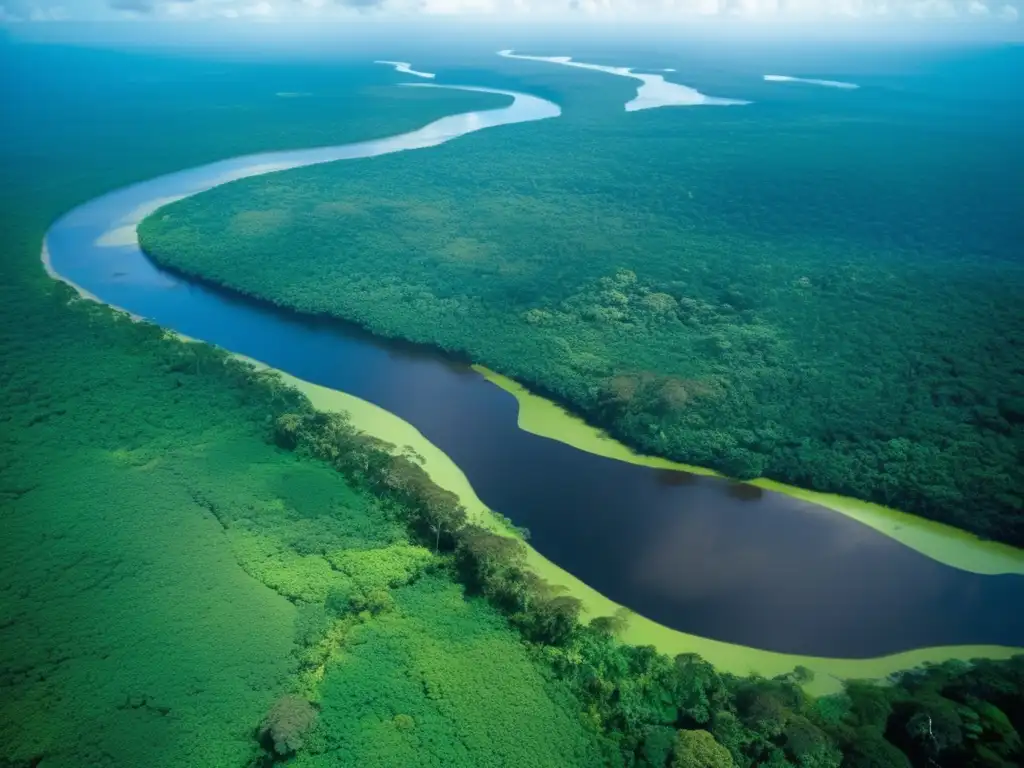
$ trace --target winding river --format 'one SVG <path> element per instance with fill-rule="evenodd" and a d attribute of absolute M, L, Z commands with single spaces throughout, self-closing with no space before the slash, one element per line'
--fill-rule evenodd
<path fill-rule="evenodd" d="M 531 544 L 548 558 L 611 599 L 663 625 L 697 635 L 767 650 L 816 656 L 866 658 L 917 648 L 950 645 L 1024 646 L 1024 575 L 977 575 L 939 563 L 850 518 L 806 501 L 721 479 L 645 467 L 598 456 L 519 429 L 516 400 L 467 366 L 421 348 L 381 340 L 338 322 L 296 316 L 174 276 L 152 265 L 134 241 L 134 224 L 162 204 L 235 179 L 300 166 L 430 147 L 483 128 L 559 116 L 559 106 L 525 94 L 465 87 L 513 98 L 509 107 L 448 117 L 406 134 L 343 146 L 252 155 L 167 175 L 105 195 L 75 209 L 55 223 L 45 237 L 44 259 L 51 274 L 97 299 L 185 335 L 261 361 L 304 380 L 359 396 L 409 421 L 460 466 L 484 503 L 532 531 Z"/>

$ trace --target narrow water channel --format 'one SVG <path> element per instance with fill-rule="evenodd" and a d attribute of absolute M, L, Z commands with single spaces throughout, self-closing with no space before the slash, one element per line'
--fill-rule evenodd
<path fill-rule="evenodd" d="M 339 322 L 300 317 L 174 276 L 154 266 L 136 245 L 97 244 L 107 232 L 134 225 L 158 201 L 187 196 L 232 179 L 298 166 L 432 146 L 485 127 L 556 117 L 560 108 L 537 97 L 473 88 L 514 97 L 510 107 L 449 117 L 412 133 L 348 146 L 249 156 L 175 173 L 123 189 L 82 205 L 54 224 L 45 240 L 52 272 L 105 302 L 186 335 L 256 359 L 305 380 L 352 394 L 381 406 L 413 424 L 461 467 L 483 502 L 532 531 L 531 543 L 545 556 L 613 600 L 661 624 L 693 634 L 767 650 L 806 655 L 860 658 L 940 645 L 1024 645 L 1024 576 L 980 576 L 942 565 L 845 516 L 802 500 L 720 479 L 652 469 L 599 457 L 518 429 L 516 400 L 467 367 L 422 348 L 382 340 Z"/>

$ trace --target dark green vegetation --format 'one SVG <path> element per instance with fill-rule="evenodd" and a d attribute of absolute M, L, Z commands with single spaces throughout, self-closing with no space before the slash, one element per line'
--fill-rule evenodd
<path fill-rule="evenodd" d="M 354 430 L 344 415 L 319 413 L 304 408 L 277 417 L 275 433 L 279 445 L 325 461 L 392 509 L 417 541 L 435 547 L 436 560 L 424 570 L 439 574 L 444 570 L 502 611 L 521 634 L 538 666 L 560 694 L 575 693 L 582 723 L 597 744 L 563 737 L 557 749 L 565 765 L 581 754 L 585 764 L 645 768 L 789 766 L 878 768 L 940 764 L 1009 768 L 1024 758 L 1024 655 L 1005 662 L 949 662 L 895 675 L 890 686 L 852 680 L 840 694 L 814 699 L 800 688 L 810 671 L 803 668 L 773 679 L 722 674 L 693 653 L 671 659 L 652 648 L 623 645 L 614 638 L 628 616 L 603 617 L 580 626 L 578 601 L 554 591 L 524 567 L 524 544 L 469 524 L 456 496 L 434 486 L 413 455 Z M 508 671 L 486 656 L 475 664 L 476 676 L 461 690 L 452 678 L 449 656 L 477 640 L 463 616 L 483 606 L 467 605 L 456 588 L 439 598 L 431 576 L 404 590 L 397 606 L 374 578 L 404 571 L 397 561 L 384 568 L 360 557 L 352 581 L 328 593 L 327 609 L 346 630 L 337 680 L 329 675 L 322 697 L 333 713 L 310 731 L 308 754 L 301 754 L 296 764 L 407 765 L 428 747 L 437 765 L 459 764 L 475 740 L 466 736 L 453 743 L 456 732 L 430 712 L 421 715 L 421 693 L 452 708 L 463 702 L 493 754 L 487 765 L 542 764 L 521 742 L 543 736 L 532 728 L 525 734 L 500 734 L 491 728 L 492 697 L 514 696 L 521 684 L 497 676 Z M 356 622 L 397 609 L 399 616 L 364 626 Z M 402 640 L 406 638 L 421 650 L 410 655 Z M 438 616 L 450 617 L 439 630 Z"/>
<path fill-rule="evenodd" d="M 313 91 L 340 80 L 335 67 L 259 67 L 163 60 L 66 50 L 0 49 L 2 99 L 19 119 L 3 119 L 0 248 L 0 696 L 0 766 L 244 766 L 257 752 L 261 723 L 292 745 L 287 729 L 303 722 L 302 712 L 270 712 L 280 696 L 307 691 L 326 633 L 318 620 L 331 586 L 346 583 L 345 560 L 360 562 L 359 573 L 393 557 L 409 570 L 387 572 L 396 585 L 418 567 L 402 526 L 391 523 L 377 500 L 351 489 L 332 471 L 268 445 L 267 420 L 290 402 L 210 348 L 167 340 L 157 328 L 133 323 L 89 302 L 72 301 L 72 292 L 44 275 L 39 259 L 42 236 L 52 218 L 99 193 L 172 170 L 252 151 L 357 139 L 415 127 L 434 117 L 493 101 L 478 96 L 422 100 L 418 91 L 384 120 L 379 115 L 406 92 L 387 91 L 372 119 L 345 119 L 352 103 L 365 104 L 353 83 L 296 119 L 301 99 L 276 99 L 274 91 Z M 489 705 L 490 727 L 536 736 L 517 748 L 533 752 L 535 765 L 564 766 L 558 747 L 573 738 L 588 743 L 581 725 L 525 657 L 522 643 L 483 605 L 457 616 L 435 615 L 439 633 L 456 621 L 475 638 L 447 659 L 450 680 L 462 688 L 486 658 L 517 684 L 512 698 L 496 689 Z M 475 702 L 439 703 L 422 696 L 419 712 L 452 719 L 477 734 Z M 451 598 L 453 586 L 436 580 L 416 587 L 442 601 Z M 487 764 L 476 739 L 464 764 Z M 394 645 L 410 655 L 422 649 L 408 636 Z"/>
<path fill-rule="evenodd" d="M 945 765 L 1007 767 L 1019 765 L 1024 753 L 1019 735 L 1024 669 L 1020 656 L 1008 665 L 982 662 L 972 669 L 958 662 L 900 675 L 890 688 L 852 682 L 843 693 L 812 700 L 799 689 L 799 675 L 771 680 L 722 676 L 696 656 L 679 656 L 673 661 L 642 648 L 624 649 L 592 634 L 571 679 L 593 712 L 616 726 L 612 738 L 625 753 L 637 756 L 635 762 L 611 763 L 620 765 L 718 768 L 762 766 L 877 768 Z"/>
<path fill-rule="evenodd" d="M 906 765 L 896 746 L 918 764 L 1012 765 L 1021 761 L 1018 733 L 1024 730 L 1021 661 L 935 668 L 887 689 L 854 684 L 846 695 L 811 702 L 791 682 L 722 677 L 694 657 L 672 660 L 615 642 L 616 618 L 577 627 L 574 604 L 548 593 L 517 566 L 517 545 L 464 526 L 455 500 L 426 483 L 412 456 L 394 456 L 335 417 L 315 416 L 301 398 L 210 347 L 184 344 L 87 301 L 46 277 L 38 261 L 42 235 L 54 216 L 104 191 L 163 172 L 245 152 L 355 138 L 417 125 L 435 109 L 451 112 L 473 102 L 414 102 L 391 126 L 342 120 L 344 97 L 296 122 L 293 104 L 264 98 L 267 90 L 309 92 L 338 79 L 336 69 L 266 67 L 175 61 L 65 50 L 0 50 L 0 96 L 19 118 L 0 122 L 0 315 L 0 766 L 246 766 L 291 758 L 295 765 L 471 766 L 729 765 L 723 748 L 737 764 L 836 766 L 840 746 L 851 765 Z"/>
<path fill-rule="evenodd" d="M 619 78 L 521 62 L 494 63 L 506 73 L 522 73 L 518 86 L 566 104 L 564 118 L 485 131 L 432 150 L 292 171 L 234 183 L 162 209 L 140 227 L 144 247 L 161 263 L 296 310 L 347 317 L 377 332 L 451 349 L 546 392 L 640 449 L 744 478 L 759 476 L 883 503 L 1014 544 L 1024 544 L 1024 315 L 1017 304 L 1024 287 L 1018 181 L 1024 169 L 1017 143 L 1024 120 L 1019 94 L 976 93 L 972 77 L 1000 80 L 1022 63 L 1019 49 L 975 67 L 956 61 L 938 73 L 909 75 L 852 93 L 713 79 L 700 84 L 714 94 L 751 97 L 759 103 L 744 108 L 619 112 L 632 86 Z M 941 90 L 949 77 L 965 81 L 956 99 Z"/>

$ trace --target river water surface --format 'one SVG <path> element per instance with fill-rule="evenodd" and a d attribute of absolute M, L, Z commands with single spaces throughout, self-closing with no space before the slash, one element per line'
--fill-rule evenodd
<path fill-rule="evenodd" d="M 939 645 L 1024 645 L 1024 576 L 982 576 L 945 566 L 843 515 L 805 501 L 721 479 L 653 469 L 596 456 L 518 429 L 516 400 L 467 367 L 424 349 L 381 340 L 338 322 L 300 317 L 171 275 L 153 265 L 135 244 L 111 245 L 110 231 L 128 232 L 157 205 L 237 178 L 306 165 L 431 146 L 486 127 L 559 116 L 558 106 L 533 96 L 490 90 L 515 98 L 510 107 L 449 117 L 409 134 L 345 146 L 255 155 L 175 173 L 111 193 L 75 209 L 53 225 L 45 240 L 51 272 L 103 301 L 181 333 L 258 360 L 300 378 L 364 398 L 410 422 L 460 466 L 484 503 L 532 531 L 531 544 L 548 558 L 611 599 L 661 624 L 696 635 L 763 649 L 805 655 L 858 658 Z"/>

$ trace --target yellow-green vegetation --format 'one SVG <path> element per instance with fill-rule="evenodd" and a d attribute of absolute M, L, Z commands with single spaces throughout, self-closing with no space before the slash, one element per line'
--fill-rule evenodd
<path fill-rule="evenodd" d="M 346 414 L 354 428 L 392 445 L 411 449 L 433 482 L 442 488 L 455 494 L 473 522 L 490 528 L 496 532 L 511 532 L 511 528 L 492 513 L 477 496 L 462 470 L 442 451 L 425 438 L 413 425 L 392 413 L 356 396 L 299 379 L 285 372 L 277 372 L 283 382 L 303 394 L 314 409 L 324 412 Z"/>
<path fill-rule="evenodd" d="M 294 762 L 295 766 L 372 768 L 472 766 L 519 766 L 532 768 L 599 765 L 594 740 L 578 725 L 577 704 L 565 688 L 549 683 L 508 625 L 481 600 L 466 600 L 461 590 L 446 577 L 428 576 L 395 592 L 395 609 L 353 629 L 347 647 L 325 677 L 319 693 L 321 715 L 304 752 Z M 511 721 L 510 710 L 520 715 Z"/>
<path fill-rule="evenodd" d="M 755 478 L 745 482 L 764 489 L 785 494 L 817 504 L 852 518 L 939 562 L 970 572 L 991 575 L 1009 573 L 1024 574 L 1024 551 L 1012 546 L 982 539 L 959 529 L 872 503 L 796 487 L 763 478 Z M 568 444 L 577 449 L 605 457 L 638 465 L 704 475 L 722 476 L 712 470 L 674 462 L 660 457 L 642 455 L 548 399 L 532 393 L 519 383 L 479 365 L 473 368 L 488 380 L 515 397 L 518 403 L 518 426 L 524 431 Z"/>
<path fill-rule="evenodd" d="M 300 740 L 303 754 L 335 760 L 339 751 L 354 765 L 386 764 L 395 745 L 380 741 L 369 709 L 353 720 L 352 711 L 366 705 L 365 690 L 377 690 L 382 706 L 398 706 L 384 681 L 384 669 L 406 688 L 402 704 L 425 729 L 437 722 L 462 734 L 458 740 L 440 733 L 427 738 L 451 755 L 448 743 L 461 745 L 455 760 L 438 760 L 415 746 L 422 732 L 407 734 L 409 750 L 423 754 L 423 765 L 482 765 L 497 754 L 502 764 L 521 764 L 521 755 L 529 755 L 539 765 L 587 765 L 594 738 L 579 726 L 567 691 L 548 685 L 516 636 L 496 611 L 479 598 L 468 600 L 447 576 L 427 576 L 442 563 L 430 549 L 410 542 L 404 523 L 390 504 L 352 487 L 344 478 L 317 462 L 285 456 L 257 442 L 246 453 L 234 446 L 221 461 L 209 455 L 210 468 L 223 480 L 216 488 L 206 489 L 198 501 L 218 518 L 240 566 L 258 580 L 298 605 L 295 657 L 299 671 L 293 688 L 319 705 L 318 725 Z M 512 753 L 501 756 L 496 733 L 517 734 Z M 442 688 L 443 697 L 418 678 L 422 673 Z M 361 660 L 379 664 L 387 655 L 393 664 L 367 669 Z M 385 638 L 387 651 L 373 645 L 368 638 Z M 445 648 L 444 665 L 436 663 L 440 647 Z M 296 403 L 273 386 L 279 400 Z M 505 681 L 482 687 L 485 677 Z M 264 373 L 255 381 L 271 383 Z M 397 709 L 383 723 L 390 726 Z M 566 744 L 575 743 L 576 758 Z M 348 732 L 336 726 L 348 722 Z"/>
<path fill-rule="evenodd" d="M 221 479 L 207 458 L 239 448 L 237 431 L 217 417 L 215 406 L 233 407 L 230 391 L 201 400 L 182 392 L 192 413 L 172 416 L 177 403 L 168 402 L 165 375 L 127 368 L 131 349 L 117 346 L 118 329 L 81 335 L 59 325 L 30 322 L 20 328 L 37 334 L 30 354 L 6 359 L 22 368 L 20 376 L 5 376 L 2 511 L 0 666 L 0 756 L 20 766 L 38 758 L 64 766 L 118 766 L 243 765 L 254 749 L 248 730 L 287 687 L 294 673 L 292 629 L 296 607 L 248 576 L 238 564 L 218 522 L 192 497 L 196 490 L 218 486 Z M 131 415 L 144 402 L 152 417 L 177 420 L 173 429 Z M 67 323 L 111 322 L 88 312 L 69 311 Z M 71 348 L 87 341 L 113 342 L 104 355 Z M 25 385 L 34 380 L 48 385 L 34 397 Z M 128 369 L 133 371 L 133 387 L 119 381 Z"/>
<path fill-rule="evenodd" d="M 695 652 L 721 670 L 738 675 L 758 674 L 768 677 L 790 673 L 798 665 L 812 670 L 815 676 L 804 684 L 808 691 L 820 696 L 841 690 L 844 679 L 883 679 L 895 672 L 922 664 L 967 658 L 1006 659 L 1023 650 L 994 646 L 946 647 L 921 649 L 873 659 L 840 659 L 783 654 L 712 640 L 672 629 L 631 612 L 617 637 L 624 642 L 636 645 L 650 645 L 671 656 Z M 412 453 L 433 482 L 456 496 L 472 522 L 500 535 L 518 537 L 517 532 L 503 518 L 487 508 L 457 465 L 407 421 L 365 400 L 281 373 L 281 380 L 303 393 L 316 410 L 347 414 L 352 427 Z M 520 405 L 520 427 L 541 436 L 562 440 L 577 448 L 616 459 L 660 468 L 704 471 L 660 459 L 640 456 L 547 400 L 530 393 L 512 381 L 476 365 L 477 370 L 518 398 Z M 582 620 L 621 615 L 625 610 L 526 545 L 526 566 L 559 592 L 580 600 Z M 977 547 L 995 546 L 979 541 Z"/>
<path fill-rule="evenodd" d="M 1000 760 L 1020 754 L 1022 743 L 1005 710 L 1018 711 L 1021 692 L 1014 680 L 1024 681 L 1024 654 L 1000 662 L 975 658 L 970 664 L 955 660 L 890 675 L 891 687 L 854 679 L 816 699 L 806 691 L 816 672 L 804 664 L 778 675 L 734 675 L 717 670 L 698 654 L 682 652 L 672 657 L 652 646 L 621 643 L 631 617 L 620 611 L 582 623 L 583 602 L 536 575 L 530 566 L 526 547 L 514 536 L 498 534 L 471 521 L 456 495 L 434 484 L 413 447 L 391 445 L 357 430 L 346 414 L 319 412 L 301 407 L 276 419 L 275 431 L 279 444 L 321 459 L 394 506 L 414 536 L 433 544 L 437 553 L 450 552 L 451 573 L 503 611 L 550 670 L 576 694 L 583 708 L 583 721 L 600 734 L 598 744 L 607 765 L 663 766 L 671 759 L 676 765 L 711 756 L 723 763 L 750 768 L 755 765 L 878 765 L 879 755 L 887 755 L 882 765 L 924 764 L 940 753 L 970 762 L 990 752 Z M 372 701 L 375 712 L 362 721 L 397 754 L 407 754 L 416 720 L 405 705 L 388 706 L 364 693 L 353 698 Z M 340 753 L 359 736 L 336 738 L 353 730 L 340 722 L 309 739 L 311 755 Z M 368 661 L 393 655 L 375 642 L 370 656 L 342 669 L 364 669 Z M 441 700 L 464 701 L 430 679 L 423 684 Z M 389 699 L 402 702 L 409 687 L 406 673 Z M 942 721 L 949 734 L 933 741 L 932 720 Z M 394 676 L 387 663 L 375 677 L 385 680 Z M 433 765 L 439 751 L 433 748 L 421 758 Z M 503 754 L 516 745 L 503 741 L 494 745 Z M 905 656 L 887 664 L 921 660 Z M 461 754 L 446 743 L 445 755 Z M 427 716 L 427 732 L 438 728 Z M 391 726 L 405 735 L 396 739 Z"/>

